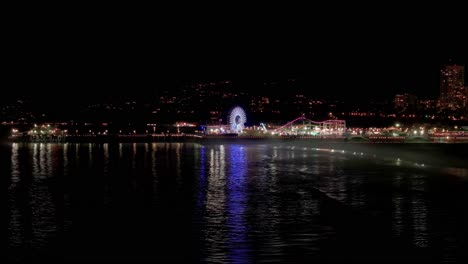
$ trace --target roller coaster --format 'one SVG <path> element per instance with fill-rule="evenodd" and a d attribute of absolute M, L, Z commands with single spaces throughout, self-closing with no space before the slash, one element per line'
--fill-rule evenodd
<path fill-rule="evenodd" d="M 321 121 L 314 121 L 305 117 L 306 116 L 301 116 L 279 127 L 272 130 L 272 134 L 285 135 L 342 135 L 346 130 L 346 120 L 334 120 L 336 119 Z"/>

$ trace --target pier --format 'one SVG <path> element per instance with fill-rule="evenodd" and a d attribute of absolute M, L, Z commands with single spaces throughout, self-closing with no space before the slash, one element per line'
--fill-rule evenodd
<path fill-rule="evenodd" d="M 319 136 L 297 135 L 257 135 L 253 136 L 247 135 L 214 135 L 194 134 L 174 133 L 172 134 L 142 134 L 120 135 L 91 135 L 87 134 L 81 135 L 73 135 L 43 136 L 39 135 L 9 136 L 11 142 L 52 142 L 63 143 L 68 142 L 72 143 L 101 142 L 201 142 L 250 142 L 273 141 L 292 141 L 342 143 L 346 143 L 353 144 L 357 143 L 366 144 L 382 144 L 397 143 L 401 144 L 408 143 L 468 143 L 468 135 L 450 136 L 427 136 L 423 137 L 419 136 L 362 136 L 358 135 L 348 136 L 337 135 Z"/>

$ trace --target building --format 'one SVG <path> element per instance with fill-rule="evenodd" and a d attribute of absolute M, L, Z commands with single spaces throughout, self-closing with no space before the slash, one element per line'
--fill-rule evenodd
<path fill-rule="evenodd" d="M 468 86 L 465 86 L 465 116 L 468 120 Z"/>
<path fill-rule="evenodd" d="M 418 110 L 428 111 L 431 110 L 435 110 L 437 105 L 436 100 L 430 100 L 424 99 L 426 100 L 418 100 L 417 105 Z"/>
<path fill-rule="evenodd" d="M 400 112 L 407 111 L 411 111 L 416 109 L 417 105 L 417 97 L 414 95 L 410 95 L 412 94 L 404 93 L 406 94 L 401 94 L 395 95 L 394 104 L 394 109 Z"/>
<path fill-rule="evenodd" d="M 394 105 L 395 110 L 400 111 L 402 111 L 405 107 L 405 96 L 403 95 L 397 94 L 396 96 L 395 94 Z"/>
<path fill-rule="evenodd" d="M 467 100 L 466 90 L 464 84 L 464 66 L 456 65 L 448 65 L 441 69 L 440 76 L 440 91 L 439 106 L 441 110 L 461 110 L 465 109 L 468 105 Z"/>

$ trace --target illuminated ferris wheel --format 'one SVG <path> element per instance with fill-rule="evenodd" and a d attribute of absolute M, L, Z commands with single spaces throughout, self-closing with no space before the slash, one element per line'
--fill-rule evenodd
<path fill-rule="evenodd" d="M 234 133 L 239 133 L 245 128 L 245 124 L 247 121 L 245 112 L 241 107 L 237 106 L 230 111 L 229 117 L 230 131 Z"/>

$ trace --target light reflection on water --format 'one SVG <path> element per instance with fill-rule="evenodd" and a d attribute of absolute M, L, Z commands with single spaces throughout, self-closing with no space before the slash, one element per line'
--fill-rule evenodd
<path fill-rule="evenodd" d="M 427 232 L 428 228 L 427 215 L 427 209 L 426 200 L 424 199 L 425 187 L 425 177 L 420 174 L 413 174 L 410 179 L 411 181 L 411 189 L 414 193 L 411 198 L 412 223 L 414 235 L 414 244 L 419 247 L 428 247 L 428 236 Z"/>
<path fill-rule="evenodd" d="M 227 242 L 225 206 L 226 195 L 225 190 L 226 185 L 225 160 L 225 150 L 223 144 L 218 148 L 211 148 L 209 154 L 209 173 L 207 179 L 207 184 L 205 218 L 204 220 L 206 229 L 201 232 L 204 233 L 204 242 L 208 257 L 211 261 L 222 261 L 226 259 L 226 250 L 225 246 Z"/>
<path fill-rule="evenodd" d="M 392 222 L 392 229 L 394 233 L 398 236 L 402 235 L 404 226 L 403 212 L 404 208 L 403 209 L 404 203 L 404 199 L 403 195 L 399 192 L 395 191 L 392 196 L 392 207 L 393 205 L 392 212 L 393 217 Z M 397 188 L 401 188 L 402 183 L 404 175 L 403 176 L 400 172 L 396 172 L 398 173 L 395 173 L 395 177 L 393 179 L 393 183 Z"/>
<path fill-rule="evenodd" d="M 278 145 L 238 145 L 232 144 L 206 145 L 174 143 L 84 144 L 12 143 L 1 163 L 9 166 L 8 227 L 8 239 L 11 259 L 18 259 L 41 252 L 46 255 L 60 255 L 64 240 L 72 247 L 79 247 L 72 242 L 75 230 L 86 230 L 89 225 L 97 225 L 97 230 L 105 229 L 93 214 L 99 215 L 105 219 L 114 217 L 108 213 L 109 208 L 119 208 L 119 217 L 123 218 L 119 228 L 131 229 L 124 224 L 133 221 L 157 243 L 164 243 L 161 231 L 168 229 L 181 229 L 181 221 L 192 219 L 191 234 L 178 234 L 181 240 L 192 241 L 191 247 L 199 249 L 195 255 L 191 250 L 182 249 L 181 255 L 200 262 L 217 262 L 244 263 L 266 261 L 299 262 L 328 259 L 338 252 L 346 252 L 346 243 L 336 242 L 343 238 L 343 229 L 322 216 L 324 202 L 329 200 L 341 205 L 331 210 L 341 210 L 341 206 L 369 215 L 377 215 L 382 234 L 391 229 L 391 238 L 383 236 L 382 242 L 389 243 L 388 239 L 398 238 L 403 247 L 427 249 L 441 261 L 460 260 L 460 251 L 466 246 L 452 226 L 466 228 L 464 207 L 453 208 L 453 204 L 466 202 L 466 183 L 449 175 L 465 175 L 466 168 L 444 168 L 437 170 L 427 169 L 431 165 L 418 166 L 413 162 L 393 158 L 386 160 L 371 152 Z M 158 229 L 150 225 L 162 217 L 169 220 Z M 135 213 L 155 220 L 141 221 L 131 215 Z M 100 242 L 112 244 L 112 240 L 102 233 Z M 160 251 L 152 257 L 165 256 L 168 252 Z M 136 254 L 128 243 L 128 255 Z M 340 219 L 338 224 L 346 227 L 346 219 Z M 123 245 L 130 242 L 113 237 Z M 155 254 L 149 250 L 146 255 Z M 316 195 L 320 191 L 324 196 Z M 167 247 L 179 244 L 175 242 Z"/>
<path fill-rule="evenodd" d="M 14 188 L 14 187 L 19 180 L 20 180 L 19 175 L 20 177 L 20 167 L 18 153 L 19 145 L 18 143 L 14 143 L 12 144 L 11 163 L 11 184 L 10 188 Z"/>
<path fill-rule="evenodd" d="M 250 246 L 247 240 L 247 230 L 248 226 L 245 214 L 247 205 L 248 203 L 246 178 L 247 168 L 248 164 L 244 147 L 234 145 L 229 148 L 229 164 L 227 184 L 227 224 L 229 244 L 228 253 L 228 261 L 234 263 L 246 263 L 245 260 L 249 260 Z"/>

